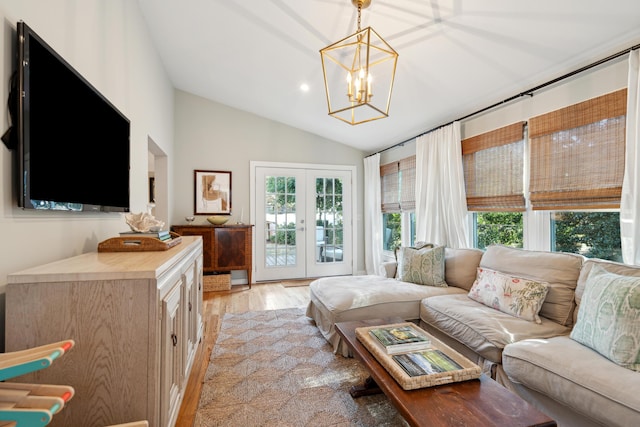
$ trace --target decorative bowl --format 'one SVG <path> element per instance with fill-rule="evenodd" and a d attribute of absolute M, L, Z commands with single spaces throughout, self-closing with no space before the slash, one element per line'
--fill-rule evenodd
<path fill-rule="evenodd" d="M 222 225 L 226 223 L 229 219 L 231 217 L 227 216 L 213 215 L 215 216 L 211 216 L 207 217 L 207 221 L 214 225 Z"/>

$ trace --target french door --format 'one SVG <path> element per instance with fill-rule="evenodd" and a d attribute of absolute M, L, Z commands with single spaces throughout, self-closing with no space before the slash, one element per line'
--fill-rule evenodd
<path fill-rule="evenodd" d="M 352 214 L 352 169 L 315 168 L 311 165 L 300 165 L 295 167 L 254 166 L 255 200 L 253 214 L 256 236 L 255 278 L 260 281 L 353 274 Z"/>

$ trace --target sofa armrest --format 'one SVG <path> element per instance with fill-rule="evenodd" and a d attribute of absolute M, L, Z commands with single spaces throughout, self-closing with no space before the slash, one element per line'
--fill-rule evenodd
<path fill-rule="evenodd" d="M 381 272 L 380 274 L 388 278 L 395 278 L 396 276 L 397 262 L 395 261 L 390 261 L 386 262 L 383 262 L 382 265 Z"/>

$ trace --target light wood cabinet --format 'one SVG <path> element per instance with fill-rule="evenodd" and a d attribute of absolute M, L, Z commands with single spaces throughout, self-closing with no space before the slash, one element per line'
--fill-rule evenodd
<path fill-rule="evenodd" d="M 196 351 L 202 337 L 202 239 L 198 237 L 182 237 L 182 243 L 166 251 L 142 252 L 90 253 L 52 263 L 9 275 L 6 291 L 6 351 L 16 351 L 66 339 L 75 339 L 75 346 L 51 368 L 19 377 L 22 382 L 71 385 L 75 390 L 75 397 L 53 420 L 49 426 L 67 426 L 100 427 L 143 419 L 148 420 L 150 426 L 174 426 Z"/>
<path fill-rule="evenodd" d="M 161 405 L 160 424 L 164 426 L 175 424 L 181 399 L 181 389 L 183 373 L 183 358 L 184 354 L 181 347 L 186 347 L 180 343 L 184 339 L 182 333 L 183 329 L 182 323 L 183 302 L 180 285 L 176 285 L 162 301 L 161 365 Z"/>
<path fill-rule="evenodd" d="M 203 237 L 204 267 L 204 273 L 226 272 L 234 270 L 246 270 L 249 286 L 252 282 L 252 225 L 239 224 L 218 226 L 210 225 L 174 225 L 170 229 L 181 236 L 197 235 Z"/>

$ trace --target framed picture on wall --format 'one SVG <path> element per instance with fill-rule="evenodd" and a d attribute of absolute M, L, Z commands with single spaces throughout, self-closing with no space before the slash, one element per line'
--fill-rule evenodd
<path fill-rule="evenodd" d="M 195 183 L 194 214 L 199 215 L 231 215 L 231 171 L 217 171 L 195 170 L 194 175 Z"/>

